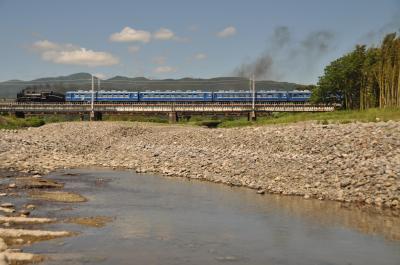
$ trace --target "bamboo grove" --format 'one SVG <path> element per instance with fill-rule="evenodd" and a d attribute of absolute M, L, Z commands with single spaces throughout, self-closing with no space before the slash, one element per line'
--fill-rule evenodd
<path fill-rule="evenodd" d="M 366 109 L 374 107 L 384 108 L 391 107 L 400 108 L 400 38 L 396 33 L 392 33 L 385 36 L 380 46 L 367 48 L 365 45 L 357 45 L 354 50 L 330 63 L 324 70 L 324 75 L 319 78 L 318 85 L 313 88 L 313 98 L 314 102 L 329 102 L 335 99 L 340 99 L 343 108 L 348 109 Z"/>

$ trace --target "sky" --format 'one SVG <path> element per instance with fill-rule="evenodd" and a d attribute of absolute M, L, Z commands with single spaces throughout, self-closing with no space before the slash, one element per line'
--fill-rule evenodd
<path fill-rule="evenodd" d="M 328 63 L 354 48 L 355 44 L 377 45 L 385 33 L 400 31 L 400 0 L 302 0 L 283 0 L 279 1 L 259 0 L 236 1 L 230 0 L 148 0 L 144 1 L 100 0 L 38 0 L 32 1 L 0 0 L 0 81 L 15 79 L 28 80 L 42 77 L 68 75 L 79 72 L 86 72 L 94 74 L 101 78 L 109 78 L 118 75 L 133 77 L 142 76 L 155 79 L 193 77 L 198 78 L 207 78 L 223 76 L 249 76 L 254 74 L 257 79 L 293 82 L 305 84 L 316 83 Z"/>

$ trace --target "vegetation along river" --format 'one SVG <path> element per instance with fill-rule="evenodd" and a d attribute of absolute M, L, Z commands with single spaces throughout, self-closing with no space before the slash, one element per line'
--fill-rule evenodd
<path fill-rule="evenodd" d="M 364 264 L 400 264 L 400 223 L 398 217 L 368 211 L 341 203 L 313 200 L 307 200 L 297 197 L 270 195 L 261 196 L 249 189 L 189 180 L 137 174 L 131 171 L 115 171 L 103 169 L 74 170 L 61 171 L 51 174 L 52 179 L 67 183 L 64 189 L 82 194 L 89 201 L 78 204 L 70 204 L 41 201 L 37 214 L 50 215 L 59 219 L 75 217 L 96 216 L 110 217 L 113 219 L 102 227 L 85 228 L 80 225 L 61 222 L 49 225 L 49 228 L 80 232 L 77 236 L 38 242 L 25 248 L 24 251 L 44 254 L 49 257 L 43 264 L 186 264 L 328 264 Z"/>

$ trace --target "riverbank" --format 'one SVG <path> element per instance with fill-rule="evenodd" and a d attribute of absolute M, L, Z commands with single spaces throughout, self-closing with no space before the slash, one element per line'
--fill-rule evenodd
<path fill-rule="evenodd" d="M 339 124 L 322 125 L 314 123 L 221 129 L 212 129 L 184 126 L 159 125 L 144 123 L 116 122 L 74 122 L 51 124 L 36 128 L 0 132 L 0 167 L 33 174 L 44 174 L 59 168 L 72 168 L 97 166 L 132 169 L 138 172 L 152 172 L 170 176 L 204 180 L 236 186 L 244 186 L 257 189 L 259 193 L 265 192 L 299 196 L 318 199 L 360 203 L 396 209 L 400 209 L 400 122 L 387 122 Z"/>
<path fill-rule="evenodd" d="M 374 108 L 364 110 L 339 110 L 332 112 L 301 113 L 289 112 L 274 112 L 267 115 L 259 115 L 256 121 L 248 121 L 247 117 L 225 116 L 221 116 L 209 115 L 211 116 L 197 115 L 185 116 L 180 118 L 179 124 L 193 126 L 205 126 L 223 128 L 229 128 L 251 126 L 256 126 L 280 124 L 289 124 L 301 122 L 309 122 L 311 121 L 323 124 L 344 124 L 358 122 L 366 123 L 364 122 L 396 121 L 400 121 L 400 109 L 396 108 L 386 108 L 382 109 Z M 0 115 L 0 129 L 17 129 L 31 127 L 39 127 L 45 124 L 54 123 L 76 121 L 80 120 L 80 117 L 72 115 L 41 115 L 24 118 L 18 118 L 8 115 Z M 144 115 L 103 115 L 103 121 L 126 121 L 135 122 L 168 123 L 168 119 L 167 115 L 156 115 L 152 116 Z"/>

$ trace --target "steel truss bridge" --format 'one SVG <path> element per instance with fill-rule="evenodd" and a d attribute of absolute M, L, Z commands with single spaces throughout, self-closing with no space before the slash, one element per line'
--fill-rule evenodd
<path fill-rule="evenodd" d="M 5 113 L 13 113 L 20 117 L 27 115 L 48 114 L 70 114 L 81 115 L 90 114 L 90 118 L 101 119 L 103 114 L 168 114 L 171 122 L 177 121 L 178 117 L 183 115 L 204 114 L 222 114 L 227 115 L 231 114 L 240 115 L 248 115 L 249 119 L 255 119 L 256 114 L 276 112 L 331 112 L 335 110 L 335 107 L 331 105 L 322 105 L 306 103 L 293 103 L 281 102 L 277 103 L 265 102 L 256 102 L 254 106 L 249 102 L 193 102 L 189 103 L 183 102 L 164 102 L 160 103 L 152 102 L 137 102 L 121 103 L 95 102 L 92 107 L 91 103 L 41 103 L 33 102 L 28 103 L 4 101 L 0 103 L 0 112 Z"/>

